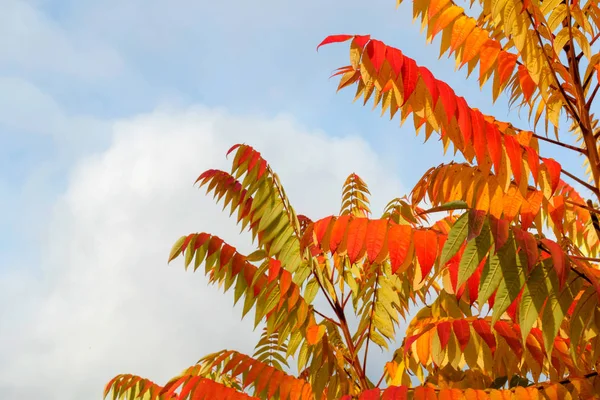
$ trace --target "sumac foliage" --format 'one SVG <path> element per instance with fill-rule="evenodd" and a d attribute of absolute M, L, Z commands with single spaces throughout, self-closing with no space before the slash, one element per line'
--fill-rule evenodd
<path fill-rule="evenodd" d="M 440 52 L 455 57 L 457 66 L 477 75 L 482 86 L 489 82 L 494 100 L 505 91 L 513 104 L 528 110 L 535 133 L 485 115 L 428 70 L 395 48 L 364 35 L 336 35 L 327 37 L 320 45 L 346 42 L 350 48 L 349 65 L 338 68 L 339 88 L 355 87 L 356 96 L 403 122 L 411 118 L 417 131 L 424 131 L 425 139 L 437 135 L 444 151 L 451 146 L 459 159 L 427 170 L 409 195 L 391 200 L 381 216 L 371 214 L 367 184 L 354 173 L 343 183 L 340 213 L 317 220 L 295 213 L 277 176 L 258 151 L 246 144 L 231 147 L 232 171 L 207 170 L 198 179 L 253 237 L 257 251 L 246 255 L 209 232 L 184 235 L 174 245 L 168 261 L 182 257 L 185 268 L 202 269 L 212 283 L 224 286 L 264 330 L 253 357 L 228 350 L 208 355 L 163 386 L 137 376 L 120 374 L 108 383 L 104 394 L 126 399 L 509 399 L 600 399 L 600 379 L 597 374 L 600 358 L 600 230 L 598 202 L 600 195 L 600 163 L 598 145 L 600 131 L 593 109 L 600 79 L 600 11 L 597 0 L 473 0 L 468 11 L 451 0 L 413 0 L 414 18 L 419 19 L 429 40 L 439 36 Z M 559 161 L 540 153 L 540 141 L 582 155 L 588 177 L 567 173 Z M 393 356 L 383 367 L 366 363 L 369 351 L 376 347 L 388 349 Z M 567 122 L 568 138 L 559 125 Z"/>

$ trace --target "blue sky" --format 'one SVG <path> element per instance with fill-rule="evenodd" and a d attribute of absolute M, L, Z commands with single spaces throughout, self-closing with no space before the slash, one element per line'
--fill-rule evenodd
<path fill-rule="evenodd" d="M 366 33 L 400 49 L 452 85 L 458 93 L 487 113 L 527 126 L 507 110 L 505 96 L 492 106 L 488 88 L 481 92 L 476 81 L 464 82 L 465 71 L 454 72 L 454 60 L 438 59 L 437 45 L 427 46 L 417 26 L 412 24 L 410 3 L 395 10 L 394 0 L 281 2 L 273 0 L 250 3 L 242 1 L 143 0 L 97 2 L 89 0 L 5 0 L 0 23 L 0 203 L 6 211 L 0 218 L 0 367 L 0 397 L 8 399 L 50 398 L 57 399 L 94 398 L 113 374 L 132 371 L 162 381 L 206 353 L 228 347 L 251 351 L 254 337 L 240 337 L 239 330 L 248 328 L 247 322 L 239 322 L 239 310 L 231 311 L 231 298 L 206 285 L 202 277 L 183 273 L 181 265 L 166 267 L 167 250 L 179 235 L 198 230 L 216 233 L 248 250 L 249 238 L 239 238 L 233 222 L 215 214 L 221 209 L 191 186 L 203 169 L 227 166 L 224 153 L 229 146 L 242 140 L 261 150 L 281 176 L 299 212 L 318 217 L 338 211 L 339 190 L 346 175 L 356 170 L 371 186 L 377 210 L 390 199 L 406 193 L 428 167 L 439 164 L 441 147 L 434 139 L 424 145 L 408 124 L 400 129 L 398 123 L 351 102 L 352 91 L 335 93 L 337 82 L 328 78 L 333 69 L 347 64 L 347 44 L 314 49 L 327 34 Z M 569 169 L 579 171 L 579 160 L 568 160 Z"/>

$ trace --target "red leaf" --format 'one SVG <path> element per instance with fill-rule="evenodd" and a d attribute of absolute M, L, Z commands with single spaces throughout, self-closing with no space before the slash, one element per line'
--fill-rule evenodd
<path fill-rule="evenodd" d="M 553 195 L 560 181 L 561 165 L 552 158 L 541 158 L 548 172 L 550 179 L 552 193 Z"/>
<path fill-rule="evenodd" d="M 240 144 L 236 144 L 234 145 L 227 151 L 226 156 L 227 156 L 236 149 L 242 145 Z"/>
<path fill-rule="evenodd" d="M 442 350 L 445 350 L 450 338 L 451 329 L 450 322 L 446 321 L 442 322 L 437 325 L 437 331 L 441 346 Z"/>
<path fill-rule="evenodd" d="M 387 46 L 382 42 L 377 40 L 371 40 L 368 44 L 366 49 L 368 57 L 370 58 L 373 65 L 376 71 L 379 72 L 383 63 L 385 59 L 386 49 Z"/>
<path fill-rule="evenodd" d="M 478 165 L 482 168 L 485 165 L 487 152 L 486 132 L 485 131 L 486 126 L 486 122 L 482 113 L 478 110 L 473 110 L 472 113 L 473 143 Z"/>
<path fill-rule="evenodd" d="M 331 221 L 333 217 L 329 216 L 327 217 L 315 222 L 313 230 L 315 235 L 316 243 L 323 249 L 327 248 L 326 244 L 323 244 L 322 241 L 327 231 Z"/>
<path fill-rule="evenodd" d="M 360 395 L 359 400 L 379 400 L 380 396 L 380 389 L 378 388 L 373 388 L 375 389 L 370 389 L 365 391 Z"/>
<path fill-rule="evenodd" d="M 521 175 L 521 170 L 522 154 L 520 145 L 515 136 L 504 135 L 504 140 L 505 146 L 510 162 L 515 181 L 519 184 Z"/>
<path fill-rule="evenodd" d="M 440 96 L 445 113 L 449 124 L 453 117 L 455 117 L 457 111 L 456 96 L 453 90 L 445 82 L 437 80 L 438 88 Z"/>
<path fill-rule="evenodd" d="M 502 152 L 501 146 L 502 146 L 501 136 L 497 126 L 494 124 L 486 121 L 485 125 L 486 129 L 486 137 L 489 154 L 493 164 L 496 174 L 498 174 L 500 170 L 501 166 Z"/>
<path fill-rule="evenodd" d="M 457 97 L 458 121 L 459 127 L 466 146 L 471 143 L 472 139 L 471 110 L 463 97 Z"/>
<path fill-rule="evenodd" d="M 412 231 L 411 227 L 407 225 L 392 224 L 388 232 L 388 249 L 392 272 L 395 273 L 405 260 L 411 243 Z"/>
<path fill-rule="evenodd" d="M 347 35 L 341 34 L 339 35 L 331 35 L 325 38 L 317 47 L 317 51 L 321 46 L 326 45 L 331 43 L 335 43 L 344 42 L 354 37 L 354 35 Z"/>
<path fill-rule="evenodd" d="M 359 47 L 362 49 L 362 47 L 363 49 L 370 39 L 370 35 L 357 35 L 355 36 L 354 37 L 353 42 Z"/>
<path fill-rule="evenodd" d="M 519 65 L 518 70 L 519 81 L 525 100 L 530 101 L 532 95 L 535 90 L 536 85 L 535 83 L 529 74 L 525 65 Z"/>
<path fill-rule="evenodd" d="M 439 97 L 439 91 L 437 85 L 437 81 L 432 74 L 426 67 L 420 66 L 419 69 L 419 73 L 429 92 L 432 99 L 432 107 L 435 108 Z"/>
<path fill-rule="evenodd" d="M 510 347 L 517 355 L 520 359 L 523 349 L 521 345 L 519 337 L 517 336 L 515 332 L 511 327 L 508 322 L 504 321 L 498 321 L 494 326 L 494 328 L 498 334 L 504 338 Z"/>
<path fill-rule="evenodd" d="M 565 216 L 564 196 L 556 196 L 551 199 L 548 204 L 548 208 L 550 216 L 554 224 L 559 230 L 560 232 L 564 233 L 563 221 Z"/>
<path fill-rule="evenodd" d="M 349 223 L 347 237 L 347 251 L 350 262 L 352 264 L 356 261 L 363 251 L 365 243 L 365 237 L 367 228 L 368 220 L 367 218 L 355 218 Z"/>
<path fill-rule="evenodd" d="M 408 400 L 408 386 L 391 386 L 386 389 L 383 393 L 381 400 Z"/>
<path fill-rule="evenodd" d="M 493 334 L 487 321 L 480 319 L 476 319 L 472 324 L 473 328 L 478 334 L 486 343 L 491 350 L 492 354 L 495 352 L 496 346 L 496 340 Z"/>
<path fill-rule="evenodd" d="M 367 227 L 367 231 L 365 240 L 366 244 L 367 258 L 368 256 L 369 263 L 373 263 L 381 251 L 384 246 L 386 235 L 388 228 L 388 221 L 383 219 L 376 220 L 370 220 Z"/>
<path fill-rule="evenodd" d="M 481 261 L 479 265 L 471 277 L 467 281 L 467 285 L 469 292 L 469 305 L 473 305 L 477 299 L 480 282 L 481 275 L 485 264 L 487 259 L 486 255 Z"/>
<path fill-rule="evenodd" d="M 433 267 L 437 254 L 438 245 L 437 244 L 437 234 L 430 230 L 415 230 L 414 235 L 414 241 L 415 249 L 418 261 L 421 268 L 421 273 L 422 279 L 425 279 Z"/>
<path fill-rule="evenodd" d="M 527 154 L 527 159 L 530 170 L 534 180 L 535 185 L 539 184 L 538 183 L 539 167 L 539 157 L 536 151 L 532 148 L 528 146 L 524 146 Z"/>
<path fill-rule="evenodd" d="M 392 47 L 388 47 L 386 53 L 388 62 L 389 62 L 391 67 L 395 74 L 394 79 L 397 79 L 402 69 L 403 61 L 404 57 L 401 51 L 397 49 Z"/>
<path fill-rule="evenodd" d="M 549 251 L 552 257 L 554 265 L 557 275 L 559 282 L 559 288 L 562 290 L 567 278 L 567 262 L 565 254 L 562 249 L 557 243 L 545 238 L 540 240 Z"/>
<path fill-rule="evenodd" d="M 469 324 L 466 320 L 453 320 L 453 328 L 454 332 L 459 344 L 461 351 L 464 351 L 470 339 L 470 333 Z"/>
<path fill-rule="evenodd" d="M 416 87 L 418 76 L 418 68 L 415 61 L 409 58 L 404 58 L 404 61 L 402 65 L 403 94 L 403 99 L 402 106 L 404 106 L 414 91 Z"/>
<path fill-rule="evenodd" d="M 518 244 L 521 250 L 525 252 L 527 257 L 528 265 L 528 272 L 537 264 L 537 262 L 539 255 L 536 238 L 531 233 L 517 228 L 513 228 L 513 233 Z"/>
<path fill-rule="evenodd" d="M 517 59 L 517 55 L 513 54 L 503 51 L 501 51 L 498 56 L 498 61 L 499 77 L 501 85 L 504 85 L 511 76 L 515 68 Z"/>
<path fill-rule="evenodd" d="M 220 261 L 221 268 L 227 265 L 232 258 L 235 253 L 236 253 L 236 249 L 233 247 L 227 244 L 225 244 L 222 249 L 220 254 L 220 258 L 219 263 Z"/>

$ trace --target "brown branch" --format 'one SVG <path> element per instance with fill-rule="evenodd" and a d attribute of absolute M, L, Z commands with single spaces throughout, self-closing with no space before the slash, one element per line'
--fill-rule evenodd
<path fill-rule="evenodd" d="M 598 372 L 595 371 L 590 373 L 583 375 L 583 378 L 587 379 L 592 378 L 598 376 Z M 561 385 L 565 385 L 571 383 L 571 378 L 567 378 L 558 382 L 557 383 Z M 533 385 L 529 387 L 535 387 L 539 390 L 545 390 L 545 386 L 541 384 L 537 384 L 539 385 Z M 553 384 L 557 382 L 549 381 L 545 383 Z"/>
<path fill-rule="evenodd" d="M 589 112 L 592 103 L 600 87 L 600 83 L 598 83 L 594 89 L 590 97 L 586 103 L 585 106 L 588 111 Z"/>
<path fill-rule="evenodd" d="M 338 326 L 339 327 L 341 327 L 340 323 L 332 319 L 333 318 L 328 317 L 317 310 L 313 308 L 313 312 L 314 312 L 320 316 L 324 319 Z"/>
<path fill-rule="evenodd" d="M 593 186 L 574 175 L 565 170 L 561 168 L 561 173 L 562 173 L 588 189 L 598 196 L 600 196 L 600 190 L 594 186 Z"/>
<path fill-rule="evenodd" d="M 537 138 L 539 140 L 545 141 L 554 144 L 580 153 L 584 155 L 586 154 L 584 149 L 568 144 L 539 135 L 533 133 L 533 137 Z"/>
<path fill-rule="evenodd" d="M 565 100 L 565 103 L 571 114 L 574 120 L 581 126 L 581 121 L 572 103 L 568 99 L 567 95 L 564 89 L 561 85 L 557 75 L 547 54 L 544 49 L 544 45 L 543 40 L 538 30 L 539 29 L 534 29 L 540 46 L 545 59 L 558 87 L 561 94 Z M 526 11 L 532 25 L 535 26 L 533 18 L 529 10 L 524 10 Z"/>

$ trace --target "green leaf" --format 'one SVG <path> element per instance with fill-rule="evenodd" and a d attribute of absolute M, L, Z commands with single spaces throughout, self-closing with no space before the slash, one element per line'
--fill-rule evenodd
<path fill-rule="evenodd" d="M 459 266 L 457 287 L 461 287 L 475 271 L 487 254 L 492 244 L 489 224 L 486 222 L 481 230 L 479 235 L 473 240 L 469 241 L 461 258 Z"/>
<path fill-rule="evenodd" d="M 500 268 L 502 277 L 496 293 L 492 315 L 492 325 L 495 324 L 506 310 L 518 296 L 526 281 L 525 271 L 527 267 L 527 261 L 525 256 L 522 252 L 517 253 L 516 243 L 511 235 L 509 244 L 498 251 L 498 255 L 500 259 Z"/>
<path fill-rule="evenodd" d="M 544 342 L 546 353 L 550 355 L 554 345 L 554 341 L 558 333 L 561 324 L 569 308 L 573 302 L 576 295 L 579 291 L 582 284 L 580 279 L 568 277 L 566 286 L 560 292 L 559 285 L 555 270 L 552 269 L 547 280 L 549 297 L 543 311 L 542 320 Z"/>
<path fill-rule="evenodd" d="M 500 259 L 497 252 L 496 254 L 490 253 L 490 257 L 488 257 L 484 266 L 480 280 L 480 284 L 477 301 L 481 308 L 487 302 L 489 298 L 494 292 L 498 286 L 502 278 L 502 272 L 500 266 Z"/>
<path fill-rule="evenodd" d="M 468 213 L 465 213 L 458 218 L 452 227 L 449 233 L 446 241 L 442 250 L 440 261 L 441 266 L 445 265 L 458 251 L 465 240 L 467 236 L 468 230 Z"/>
<path fill-rule="evenodd" d="M 570 343 L 572 351 L 576 354 L 576 349 L 583 338 L 582 335 L 585 329 L 590 322 L 594 311 L 598 304 L 597 292 L 593 286 L 589 286 L 579 300 L 570 318 L 570 335 L 571 341 Z M 573 357 L 576 362 L 578 357 Z"/>
<path fill-rule="evenodd" d="M 523 290 L 522 296 L 519 305 L 519 324 L 521 331 L 523 343 L 525 343 L 527 337 L 533 325 L 542 311 L 543 307 L 548 296 L 547 280 L 549 275 L 549 271 L 552 266 L 552 262 L 546 262 L 537 264 L 532 271 L 528 278 Z"/>
<path fill-rule="evenodd" d="M 262 260 L 267 257 L 267 255 L 266 251 L 262 249 L 258 249 L 247 256 L 247 260 L 251 262 L 261 261 Z"/>
<path fill-rule="evenodd" d="M 182 246 L 187 236 L 182 236 L 176 241 L 171 250 L 170 253 L 169 257 L 168 262 L 169 263 L 180 254 L 182 250 Z"/>
<path fill-rule="evenodd" d="M 319 286 L 317 281 L 313 277 L 307 284 L 304 293 L 304 298 L 307 303 L 310 304 L 312 303 L 318 292 Z"/>

